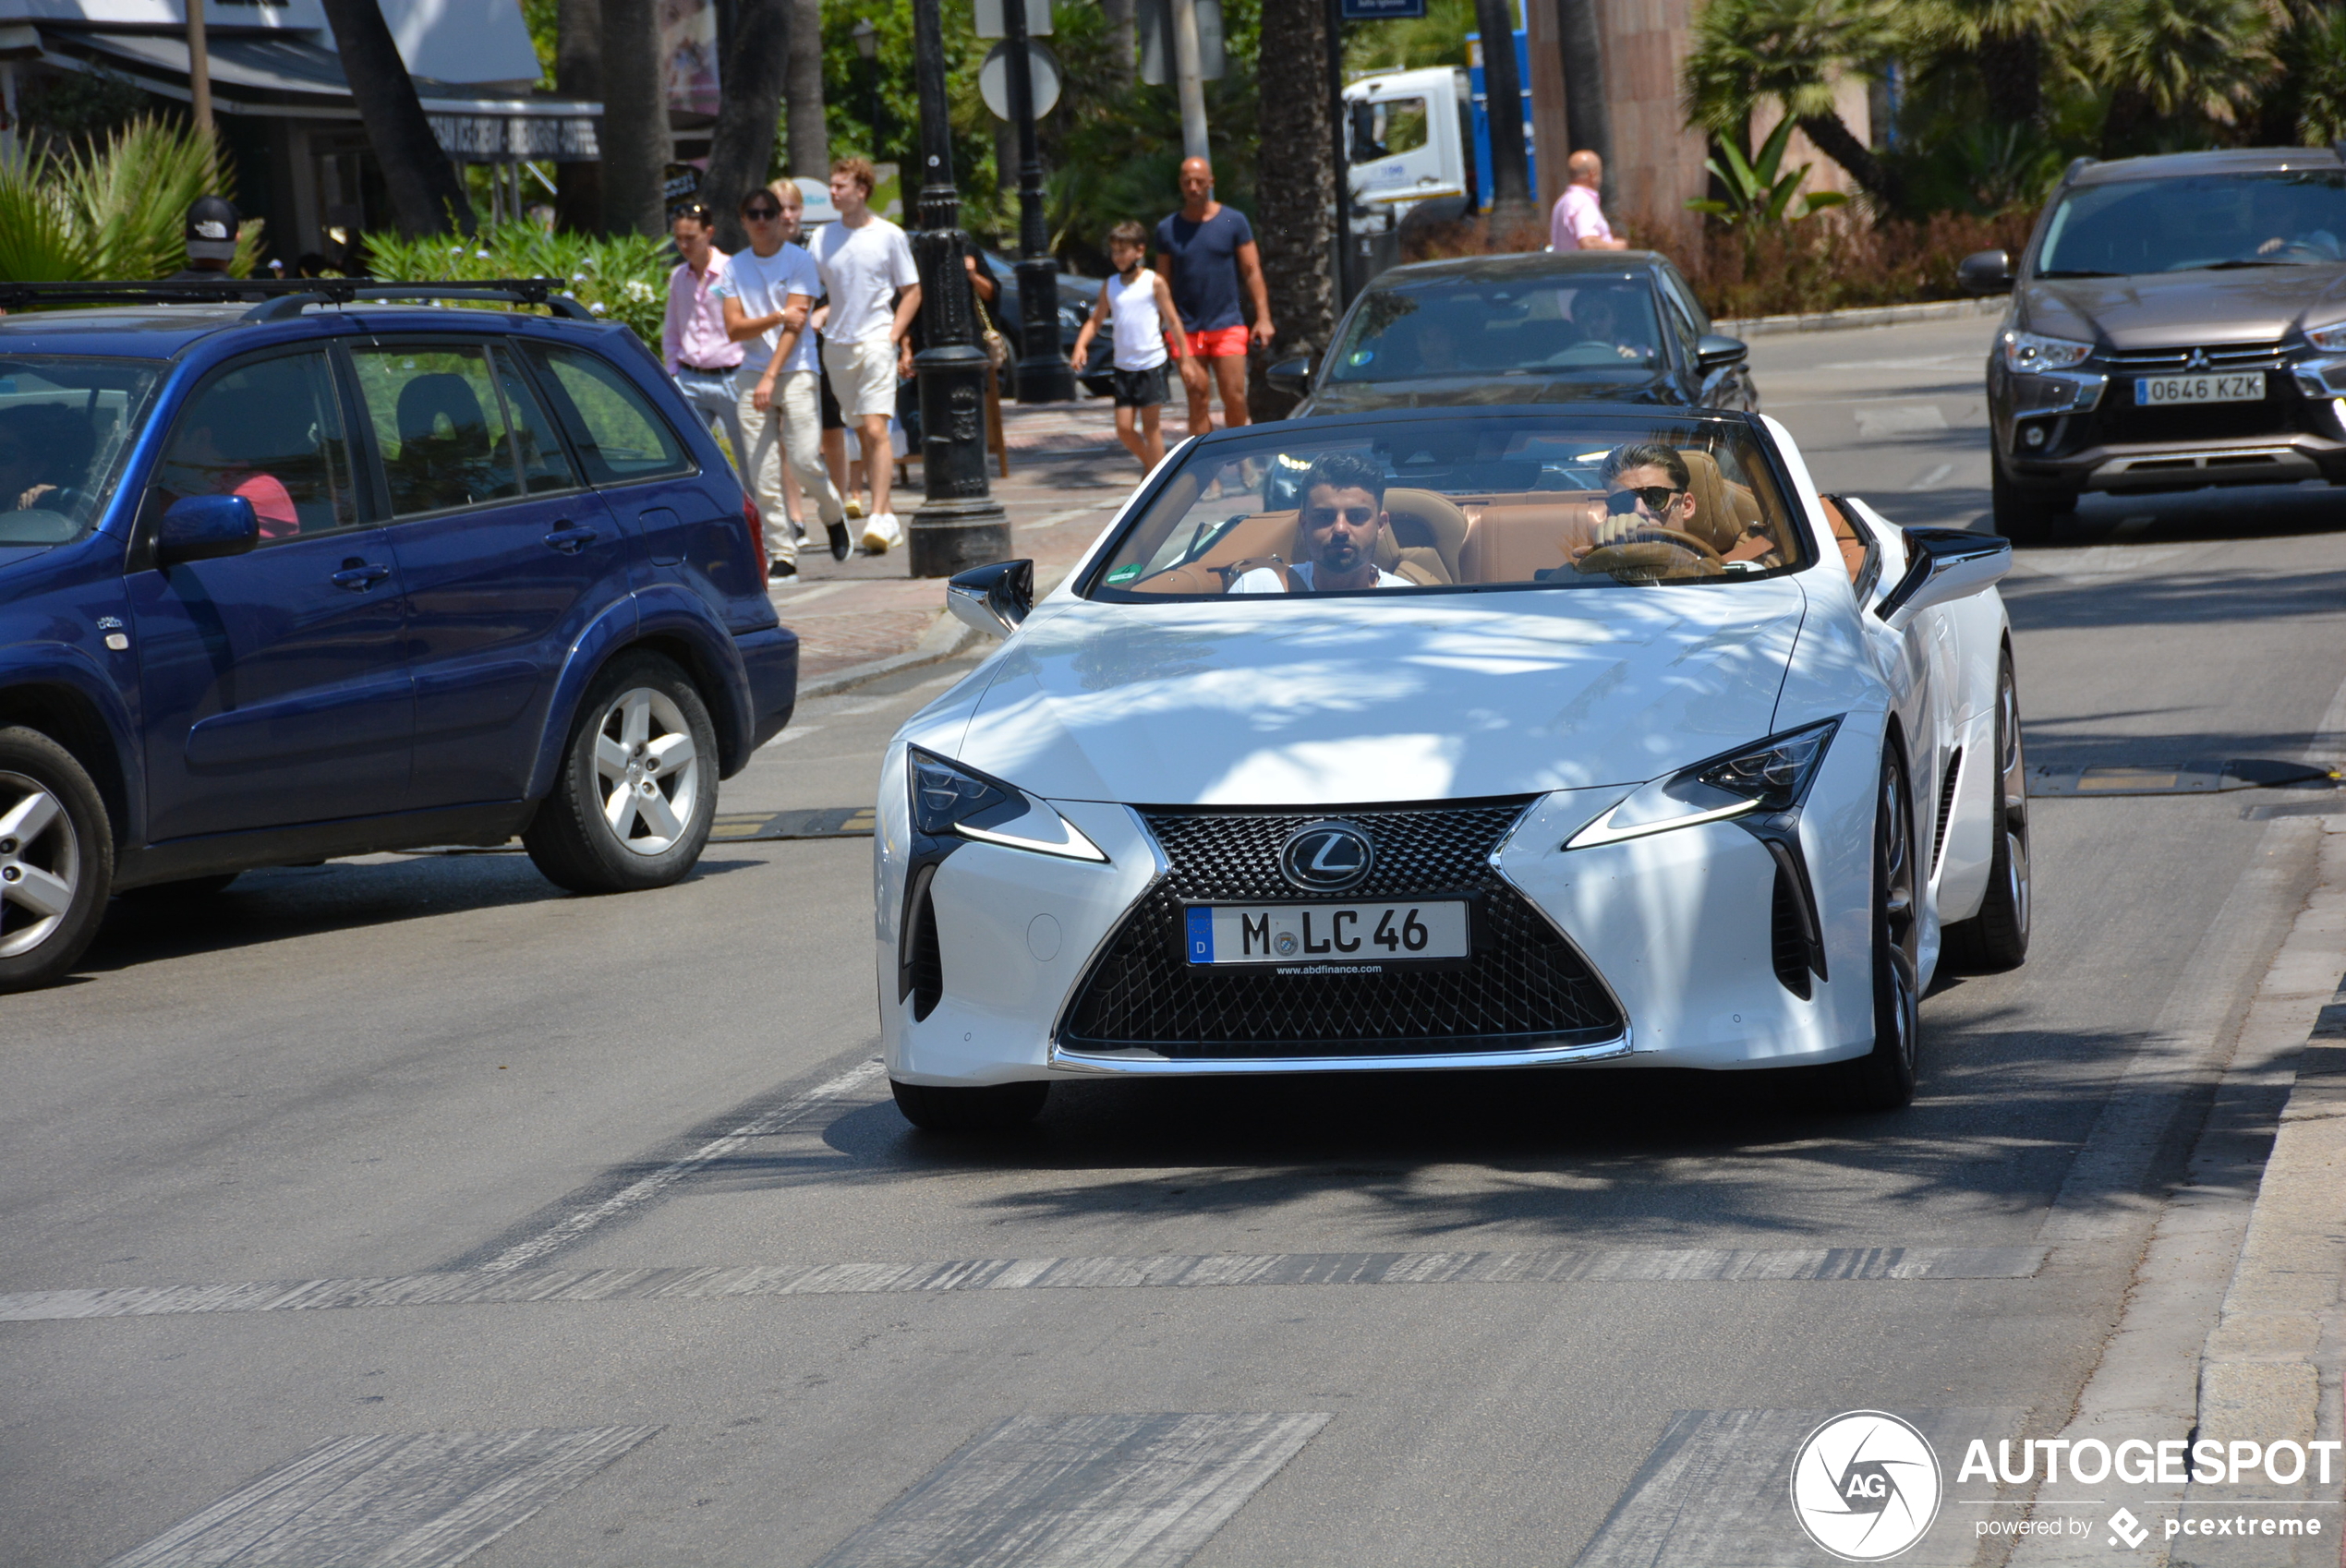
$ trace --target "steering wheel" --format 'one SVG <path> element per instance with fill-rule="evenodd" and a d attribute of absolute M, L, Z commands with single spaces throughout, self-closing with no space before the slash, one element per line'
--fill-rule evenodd
<path fill-rule="evenodd" d="M 1572 564 L 1581 573 L 1639 576 L 1649 580 L 1684 563 L 1681 551 L 1692 551 L 1701 564 L 1724 571 L 1724 558 L 1708 543 L 1685 531 L 1656 525 L 1639 527 L 1631 538 L 1596 548 Z"/>

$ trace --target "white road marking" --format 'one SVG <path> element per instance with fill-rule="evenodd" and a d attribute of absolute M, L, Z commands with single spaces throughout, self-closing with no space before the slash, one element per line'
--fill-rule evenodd
<path fill-rule="evenodd" d="M 1823 1560 L 1784 1503 L 1789 1463 L 1806 1437 L 1835 1412 L 1829 1410 L 1741 1409 L 1678 1411 L 1573 1568 L 1651 1568 L 1655 1565 L 1732 1563 L 1747 1568 L 1794 1568 Z M 2014 1408 L 1896 1409 L 1928 1437 L 1945 1465 L 1952 1465 L 1975 1437 L 1991 1441 L 2019 1430 L 2026 1410 Z M 1979 1552 L 1975 1517 L 1949 1502 L 1929 1533 L 1895 1560 L 1905 1568 L 1953 1568 L 1972 1563 Z"/>
<path fill-rule="evenodd" d="M 1959 353 L 1936 356 L 1826 362 L 1808 368 L 1812 371 L 1892 370 L 1932 369 L 1982 365 L 1985 356 L 1977 353 Z M 1777 372 L 1797 376 L 1801 371 Z"/>
<path fill-rule="evenodd" d="M 336 1564 L 340 1568 L 441 1568 L 470 1556 L 661 1429 L 656 1426 L 354 1436 L 330 1439 L 108 1564 L 106 1568 L 185 1568 L 191 1564 Z"/>
<path fill-rule="evenodd" d="M 969 1443 L 820 1561 L 816 1568 L 1179 1568 L 1333 1418 L 1331 1412 L 1015 1415 Z"/>
<path fill-rule="evenodd" d="M 1625 1283 L 1776 1283 L 2025 1279 L 2041 1268 L 2047 1249 L 2036 1246 L 1739 1249 L 1587 1248 L 1518 1252 L 1392 1252 L 1030 1258 L 699 1268 L 522 1269 L 504 1260 L 541 1243 L 533 1240 L 479 1270 L 392 1277 L 51 1290 L 0 1295 L 0 1322 L 396 1307 L 1053 1289 L 1143 1289 L 1319 1285 L 1350 1286 Z M 568 1240 L 626 1202 L 643 1202 L 647 1184 L 685 1175 L 688 1162 L 680 1162 L 547 1235 Z M 810 1093 L 749 1126 L 769 1133 L 816 1099 Z M 703 1164 L 760 1133 L 745 1128 L 691 1157 Z"/>
<path fill-rule="evenodd" d="M 517 1270 L 581 1237 L 603 1223 L 641 1205 L 709 1163 L 736 1152 L 751 1140 L 781 1131 L 806 1114 L 850 1096 L 886 1072 L 883 1062 L 866 1061 L 788 1101 L 634 1183 L 594 1208 L 573 1214 L 538 1236 L 514 1246 L 484 1265 L 479 1272 L 496 1274 Z"/>
<path fill-rule="evenodd" d="M 1943 413 L 1935 403 L 1917 403 L 1858 408 L 1854 414 L 1860 436 L 1868 440 L 1906 435 L 1945 431 L 1950 428 Z"/>
<path fill-rule="evenodd" d="M 1121 503 L 1114 501 L 1097 502 L 1052 513 L 1027 523 L 1020 524 L 1020 527 L 1033 529 L 1050 527 Z"/>
<path fill-rule="evenodd" d="M 820 725 L 804 725 L 789 728 L 759 748 L 760 751 L 774 749 L 806 735 L 821 730 L 824 727 Z"/>
<path fill-rule="evenodd" d="M 1915 491 L 1928 491 L 1944 481 L 1954 471 L 1952 464 L 1942 464 L 1933 467 L 1919 478 L 1910 488 Z"/>

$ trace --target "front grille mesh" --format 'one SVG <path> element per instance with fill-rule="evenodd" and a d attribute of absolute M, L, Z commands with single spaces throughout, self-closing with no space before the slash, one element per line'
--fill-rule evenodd
<path fill-rule="evenodd" d="M 1528 1049 L 1566 1037 L 1602 1039 L 1619 1032 L 1623 1021 L 1609 994 L 1551 923 L 1487 863 L 1528 802 L 1512 800 L 1471 806 L 1405 811 L 1335 811 L 1308 814 L 1146 812 L 1143 814 L 1170 862 L 1170 874 L 1125 918 L 1080 986 L 1061 1038 L 1078 1049 L 1143 1048 L 1168 1057 L 1314 1056 Z M 1183 900 L 1307 901 L 1280 874 L 1276 851 L 1294 828 L 1337 815 L 1364 828 L 1377 846 L 1373 870 L 1348 899 L 1464 895 L 1476 902 L 1474 953 L 1464 962 L 1443 966 L 1388 965 L 1378 974 L 1280 974 L 1273 968 L 1191 966 L 1182 956 Z"/>
<path fill-rule="evenodd" d="M 2283 347 L 2278 341 L 2263 342 L 2209 346 L 2198 351 L 2205 356 L 2206 368 L 2220 372 L 2279 368 Z M 2191 369 L 2195 349 L 2188 345 L 2181 347 L 2111 351 L 2107 357 L 2113 369 L 2128 373 L 2160 372 L 2179 373 Z"/>

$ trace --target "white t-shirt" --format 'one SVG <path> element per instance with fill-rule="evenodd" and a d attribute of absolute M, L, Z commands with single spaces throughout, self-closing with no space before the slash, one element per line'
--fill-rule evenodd
<path fill-rule="evenodd" d="M 1119 275 L 1106 281 L 1114 345 L 1113 365 L 1116 369 L 1129 371 L 1146 370 L 1165 364 L 1169 356 L 1165 339 L 1165 329 L 1155 297 L 1157 274 L 1143 265 L 1129 283 Z"/>
<path fill-rule="evenodd" d="M 1270 568 L 1259 568 L 1241 574 L 1227 591 L 1233 594 L 1277 594 L 1289 592 L 1277 572 Z M 1312 561 L 1290 563 L 1287 569 L 1301 589 L 1313 589 L 1313 570 Z M 1373 586 L 1377 588 L 1406 587 L 1413 585 L 1409 579 L 1377 569 Z"/>
<path fill-rule="evenodd" d="M 875 216 L 860 227 L 851 228 L 843 222 L 827 223 L 813 238 L 813 256 L 830 305 L 824 333 L 827 343 L 857 344 L 888 338 L 892 326 L 898 290 L 918 283 L 918 275 L 905 233 L 899 225 Z"/>
<path fill-rule="evenodd" d="M 724 275 L 711 290 L 713 297 L 738 299 L 745 315 L 755 318 L 776 314 L 785 308 L 789 295 L 803 295 L 811 301 L 819 298 L 824 288 L 815 261 L 806 249 L 787 242 L 770 257 L 761 257 L 746 248 L 729 257 Z M 740 368 L 752 381 L 760 377 L 769 363 L 782 331 L 779 326 L 743 343 L 744 356 Z M 815 332 L 811 327 L 802 327 L 794 350 L 780 368 L 785 372 L 816 369 Z"/>

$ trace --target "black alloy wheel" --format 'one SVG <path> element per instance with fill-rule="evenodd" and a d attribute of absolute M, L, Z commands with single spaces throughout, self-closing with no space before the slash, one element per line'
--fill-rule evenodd
<path fill-rule="evenodd" d="M 1916 858 L 1913 810 L 1905 766 L 1893 749 L 1883 756 L 1874 835 L 1872 917 L 1874 1045 L 1867 1055 L 1827 1067 L 1828 1101 L 1834 1108 L 1851 1111 L 1893 1111 L 1909 1104 L 1915 1093 L 1919 1028 L 1919 881 Z"/>
<path fill-rule="evenodd" d="M 1025 1125 L 1041 1111 L 1048 1095 L 1049 1084 L 1038 1081 L 1023 1081 L 979 1087 L 945 1087 L 907 1084 L 891 1079 L 891 1091 L 898 1108 L 907 1120 L 925 1131 L 951 1133 L 1003 1132 Z"/>
<path fill-rule="evenodd" d="M 2079 493 L 2073 490 L 2047 490 L 2027 488 L 2008 477 L 2001 464 L 1991 456 L 1991 505 L 1997 532 L 2015 544 L 2041 544 L 2050 540 L 2060 520 L 2074 513 Z"/>
<path fill-rule="evenodd" d="M 1988 886 L 1978 914 L 1944 929 L 1944 950 L 1950 960 L 1968 971 L 1991 972 L 2017 968 L 2026 961 L 2030 935 L 2031 898 L 2026 776 L 2013 663 L 2008 646 L 2001 657 L 1996 702 L 1995 742 L 1998 768 L 1991 799 L 1990 820 L 1993 846 Z"/>

